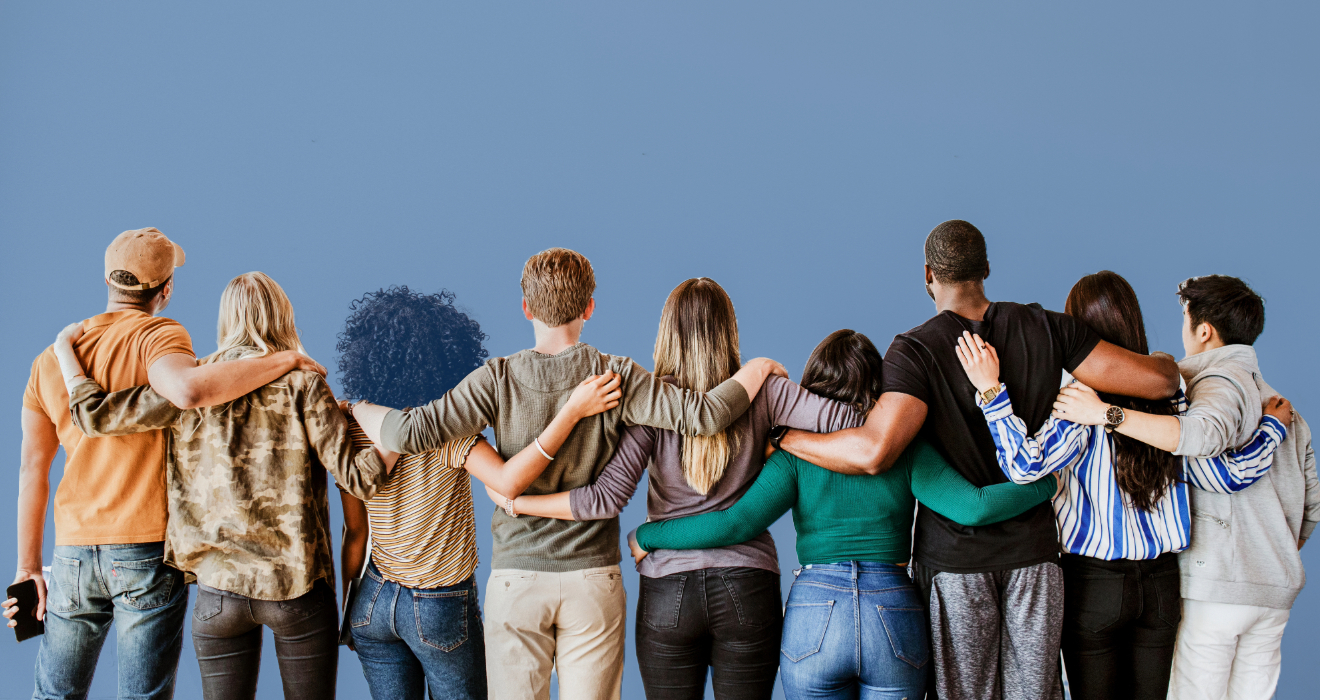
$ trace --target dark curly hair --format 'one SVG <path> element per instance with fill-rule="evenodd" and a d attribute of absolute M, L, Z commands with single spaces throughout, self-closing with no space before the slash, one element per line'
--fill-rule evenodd
<path fill-rule="evenodd" d="M 350 305 L 351 312 L 335 347 L 340 354 L 338 366 L 345 396 L 387 406 L 402 407 L 420 406 L 441 396 L 484 362 L 489 355 L 483 344 L 488 337 L 474 320 L 454 306 L 455 294 L 446 290 L 430 295 L 413 292 L 406 286 L 393 286 L 365 294 Z"/>

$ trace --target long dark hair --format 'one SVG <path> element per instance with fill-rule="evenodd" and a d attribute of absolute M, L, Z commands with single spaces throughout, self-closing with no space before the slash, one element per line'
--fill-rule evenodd
<path fill-rule="evenodd" d="M 1124 278 L 1112 271 L 1102 271 L 1084 277 L 1073 286 L 1065 303 L 1065 313 L 1086 323 L 1102 340 L 1143 355 L 1149 352 L 1143 318 L 1135 291 Z M 1134 506 L 1148 511 L 1181 476 L 1181 459 L 1169 453 L 1126 436 L 1113 432 L 1113 463 L 1117 486 L 1131 497 Z M 1129 409 L 1159 415 L 1173 415 L 1176 409 L 1169 400 L 1149 400 L 1105 394 L 1100 395 L 1106 403 Z"/>
<path fill-rule="evenodd" d="M 842 329 L 829 334 L 813 351 L 803 372 L 801 386 L 811 392 L 849 405 L 863 415 L 869 411 L 881 394 L 882 355 L 865 335 L 849 329 Z"/>

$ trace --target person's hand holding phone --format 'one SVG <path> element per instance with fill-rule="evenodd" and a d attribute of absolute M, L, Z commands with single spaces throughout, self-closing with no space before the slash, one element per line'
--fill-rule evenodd
<path fill-rule="evenodd" d="M 8 590 L 8 597 L 0 606 L 4 607 L 3 616 L 8 619 L 7 626 L 15 630 L 19 641 L 44 633 L 44 616 L 46 604 L 47 589 L 43 574 L 39 570 L 35 573 L 20 569 L 16 575 L 14 583 Z"/>

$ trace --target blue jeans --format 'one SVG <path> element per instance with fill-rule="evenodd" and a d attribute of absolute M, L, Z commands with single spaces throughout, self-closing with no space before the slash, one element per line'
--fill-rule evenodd
<path fill-rule="evenodd" d="M 373 698 L 411 700 L 424 698 L 428 684 L 433 699 L 486 700 L 487 692 L 484 632 L 474 578 L 452 586 L 427 589 L 413 589 L 384 579 L 372 563 L 349 615 L 353 641 Z"/>
<path fill-rule="evenodd" d="M 163 543 L 85 546 L 56 546 L 48 587 L 45 627 L 36 663 L 34 698 L 41 700 L 59 698 L 87 698 L 100 651 L 113 621 L 117 632 L 118 698 L 172 698 L 189 596 L 182 573 L 163 564 Z"/>
<path fill-rule="evenodd" d="M 929 648 L 927 615 L 916 588 L 903 567 L 875 562 L 845 562 L 833 564 L 807 566 L 797 572 L 785 610 L 780 671 L 786 699 L 815 698 L 876 700 L 917 700 L 924 695 Z"/>

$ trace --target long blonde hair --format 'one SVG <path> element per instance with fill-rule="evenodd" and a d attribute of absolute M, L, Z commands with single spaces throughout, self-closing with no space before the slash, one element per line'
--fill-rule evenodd
<path fill-rule="evenodd" d="M 225 354 L 238 348 L 251 347 L 257 348 L 263 356 L 286 350 L 302 350 L 291 302 L 279 284 L 262 272 L 250 272 L 234 277 L 222 293 L 217 326 L 217 351 L 203 359 L 203 364 L 221 360 Z"/>
<path fill-rule="evenodd" d="M 662 312 L 654 354 L 656 376 L 672 375 L 680 387 L 699 392 L 709 391 L 736 373 L 741 366 L 736 315 L 730 298 L 719 284 L 708 278 L 695 278 L 684 281 L 671 292 Z M 713 436 L 683 436 L 682 465 L 685 482 L 704 496 L 720 480 L 737 445 L 737 432 L 727 429 Z"/>

